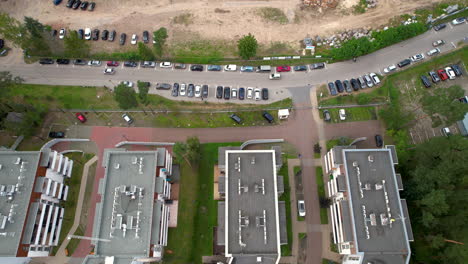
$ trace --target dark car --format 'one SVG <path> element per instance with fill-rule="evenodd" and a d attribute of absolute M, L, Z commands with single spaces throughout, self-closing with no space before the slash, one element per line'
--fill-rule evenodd
<path fill-rule="evenodd" d="M 238 97 L 240 100 L 244 100 L 245 98 L 245 88 L 241 87 L 240 89 L 239 87 L 239 92 Z"/>
<path fill-rule="evenodd" d="M 94 29 L 92 32 L 92 38 L 95 42 L 96 41 L 99 39 L 99 35 L 100 31 L 98 29 Z"/>
<path fill-rule="evenodd" d="M 432 82 L 436 83 L 441 81 L 440 80 L 440 79 L 438 75 L 433 71 L 432 71 L 428 73 L 432 80 Z"/>
<path fill-rule="evenodd" d="M 57 64 L 60 64 L 67 65 L 71 62 L 70 61 L 69 59 L 58 59 L 56 60 Z"/>
<path fill-rule="evenodd" d="M 87 65 L 87 61 L 85 60 L 77 59 L 73 61 L 73 64 L 76 65 L 81 65 L 79 66 Z"/>
<path fill-rule="evenodd" d="M 156 89 L 161 90 L 167 90 L 171 89 L 171 85 L 167 83 L 157 83 L 156 85 Z"/>
<path fill-rule="evenodd" d="M 446 28 L 446 24 L 444 23 L 436 25 L 433 27 L 435 31 L 438 31 L 442 29 Z"/>
<path fill-rule="evenodd" d="M 49 137 L 52 138 L 64 138 L 65 134 L 64 132 L 58 131 L 52 131 L 49 133 Z"/>
<path fill-rule="evenodd" d="M 295 66 L 293 67 L 294 71 L 307 71 L 307 66 L 303 65 L 297 65 L 299 66 Z"/>
<path fill-rule="evenodd" d="M 46 64 L 54 64 L 54 60 L 49 58 L 42 58 L 44 59 L 40 59 L 39 62 L 39 63 L 43 65 Z"/>
<path fill-rule="evenodd" d="M 203 65 L 199 65 L 198 64 L 194 65 L 191 65 L 190 70 L 193 71 L 200 71 L 200 72 L 204 70 L 204 69 Z"/>
<path fill-rule="evenodd" d="M 401 68 L 411 64 L 411 60 L 410 59 L 406 59 L 402 61 L 397 64 L 399 68 L 400 67 Z"/>
<path fill-rule="evenodd" d="M 173 85 L 172 92 L 172 96 L 177 97 L 179 93 L 179 85 L 178 83 L 174 83 Z"/>
<path fill-rule="evenodd" d="M 348 80 L 344 80 L 343 83 L 344 89 L 347 91 L 345 92 L 351 93 L 353 90 L 349 81 Z"/>
<path fill-rule="evenodd" d="M 133 61 L 125 61 L 124 63 L 124 67 L 137 67 L 138 65 L 138 63 Z"/>
<path fill-rule="evenodd" d="M 459 67 L 460 66 L 455 64 L 450 66 L 453 70 L 456 76 L 461 76 L 462 74 L 461 68 Z"/>
<path fill-rule="evenodd" d="M 223 96 L 223 87 L 221 86 L 217 86 L 216 93 L 216 97 L 217 99 L 221 99 Z"/>
<path fill-rule="evenodd" d="M 355 79 L 354 78 L 350 80 L 351 84 L 351 85 L 354 91 L 358 91 L 360 88 L 359 82 Z"/>
<path fill-rule="evenodd" d="M 270 113 L 266 112 L 265 112 L 261 115 L 270 123 L 274 122 L 274 118 L 273 117 Z"/>
<path fill-rule="evenodd" d="M 120 45 L 124 45 L 126 40 L 126 34 L 124 33 L 123 32 L 120 36 Z"/>
<path fill-rule="evenodd" d="M 58 34 L 58 31 L 54 29 L 54 30 L 51 31 L 51 36 L 54 37 Z"/>
<path fill-rule="evenodd" d="M 203 85 L 202 88 L 202 97 L 204 98 L 208 98 L 208 85 Z"/>
<path fill-rule="evenodd" d="M 339 93 L 340 93 L 344 92 L 344 88 L 342 82 L 340 80 L 336 80 L 335 83 L 337 89 Z"/>
<path fill-rule="evenodd" d="M 323 69 L 325 67 L 325 63 L 317 63 L 310 65 L 310 69 L 312 70 L 319 69 Z"/>
<path fill-rule="evenodd" d="M 144 31 L 143 34 L 143 41 L 146 45 L 149 41 L 149 35 L 148 31 Z"/>
<path fill-rule="evenodd" d="M 101 38 L 103 40 L 107 40 L 108 39 L 109 31 L 107 30 L 103 30 Z"/>
<path fill-rule="evenodd" d="M 80 0 L 76 0 L 72 7 L 74 10 L 75 8 L 75 10 L 79 8 L 81 4 L 81 1 Z"/>
<path fill-rule="evenodd" d="M 85 1 L 81 3 L 80 9 L 82 10 L 86 10 L 88 6 L 88 2 L 86 1 Z"/>
<path fill-rule="evenodd" d="M 383 146 L 383 139 L 380 135 L 376 134 L 378 135 L 375 135 L 375 138 L 376 146 L 380 148 L 381 147 Z"/>
<path fill-rule="evenodd" d="M 329 111 L 327 110 L 323 110 L 323 115 L 324 121 L 328 121 L 327 122 L 331 121 L 331 116 Z"/>
<path fill-rule="evenodd" d="M 88 11 L 93 11 L 96 5 L 96 3 L 94 2 L 90 2 L 89 6 L 88 7 Z"/>
<path fill-rule="evenodd" d="M 269 95 L 268 90 L 267 88 L 263 88 L 261 91 L 262 97 L 263 100 L 267 100 L 269 99 Z"/>
<path fill-rule="evenodd" d="M 54 5 L 59 5 L 62 1 L 63 0 L 53 0 Z"/>
<path fill-rule="evenodd" d="M 236 114 L 232 114 L 231 113 L 230 118 L 238 124 L 241 124 L 242 123 L 242 119 L 238 116 Z"/>
<path fill-rule="evenodd" d="M 337 91 L 333 82 L 330 82 L 329 84 L 328 82 L 328 86 L 330 93 L 332 96 L 337 95 Z"/>
<path fill-rule="evenodd" d="M 77 32 L 78 36 L 79 39 L 83 39 L 84 35 L 84 30 L 83 29 L 79 29 Z"/>
<path fill-rule="evenodd" d="M 431 87 L 431 83 L 428 77 L 424 75 L 423 75 L 420 77 L 423 84 L 426 88 L 427 88 Z"/>
<path fill-rule="evenodd" d="M 114 30 L 110 32 L 109 36 L 108 41 L 113 42 L 115 38 L 116 34 L 116 31 Z"/>
<path fill-rule="evenodd" d="M 190 97 L 194 97 L 194 92 L 195 88 L 194 84 L 189 84 L 188 87 L 187 92 L 187 96 Z"/>
<path fill-rule="evenodd" d="M 230 87 L 224 87 L 224 99 L 229 100 L 230 98 L 230 93 L 231 95 L 230 91 Z"/>
<path fill-rule="evenodd" d="M 0 48 L 1 50 L 4 46 L 4 40 L 2 39 L 0 39 Z"/>
<path fill-rule="evenodd" d="M 69 8 L 71 8 L 75 2 L 75 0 L 68 0 L 66 7 Z"/>

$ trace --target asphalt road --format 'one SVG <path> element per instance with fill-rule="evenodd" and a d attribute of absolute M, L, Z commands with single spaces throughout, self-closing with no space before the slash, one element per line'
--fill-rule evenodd
<path fill-rule="evenodd" d="M 98 67 L 67 65 L 51 65 L 27 64 L 18 59 L 9 59 L 8 56 L 0 58 L 0 71 L 9 71 L 14 75 L 23 77 L 26 83 L 62 85 L 101 86 L 113 87 L 123 80 L 136 81 L 148 81 L 152 83 L 163 82 L 172 83 L 176 82 L 183 83 L 206 84 L 210 85 L 210 96 L 209 101 L 219 101 L 214 96 L 214 90 L 217 85 L 236 87 L 247 87 L 268 88 L 272 89 L 271 100 L 278 100 L 288 97 L 293 90 L 340 79 L 348 79 L 372 72 L 381 73 L 384 67 L 396 63 L 417 53 L 424 53 L 432 48 L 432 42 L 442 38 L 447 43 L 439 48 L 443 53 L 455 48 L 458 42 L 468 35 L 468 23 L 455 26 L 448 24 L 447 28 L 438 32 L 431 30 L 419 36 L 386 48 L 365 56 L 359 57 L 357 62 L 348 61 L 330 64 L 324 69 L 305 72 L 296 72 L 282 73 L 282 79 L 273 81 L 268 79 L 268 74 L 235 72 L 207 72 L 205 67 L 205 72 L 192 72 L 188 70 L 163 69 L 158 67 L 154 68 L 125 68 L 121 65 L 116 69 L 117 73 L 113 75 L 103 75 L 104 66 Z M 171 98 L 169 91 L 158 91 L 153 88 L 149 93 L 157 93 Z M 174 99 L 186 99 L 185 96 Z"/>

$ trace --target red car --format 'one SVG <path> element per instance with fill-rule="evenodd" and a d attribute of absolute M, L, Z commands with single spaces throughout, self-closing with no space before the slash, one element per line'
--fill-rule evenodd
<path fill-rule="evenodd" d="M 119 62 L 115 61 L 107 61 L 107 66 L 110 66 L 115 67 L 119 66 Z"/>
<path fill-rule="evenodd" d="M 277 72 L 289 72 L 291 71 L 291 67 L 289 66 L 278 66 L 276 69 Z"/>
<path fill-rule="evenodd" d="M 448 79 L 448 76 L 445 70 L 443 69 L 441 69 L 437 71 L 438 74 L 442 81 L 444 81 Z"/>
<path fill-rule="evenodd" d="M 76 113 L 75 115 L 77 118 L 81 123 L 85 123 L 87 119 L 86 118 L 82 113 Z"/>

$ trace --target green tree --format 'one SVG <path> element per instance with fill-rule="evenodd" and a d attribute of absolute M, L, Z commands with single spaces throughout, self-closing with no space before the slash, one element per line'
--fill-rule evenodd
<path fill-rule="evenodd" d="M 167 30 L 165 27 L 161 27 L 156 31 L 153 32 L 153 38 L 154 42 L 153 46 L 155 53 L 158 57 L 161 57 L 163 53 L 163 48 L 164 50 L 165 43 L 168 37 Z"/>
<path fill-rule="evenodd" d="M 357 103 L 360 105 L 364 105 L 370 103 L 371 99 L 371 96 L 367 93 L 360 93 L 357 97 Z"/>
<path fill-rule="evenodd" d="M 445 125 L 449 125 L 454 123 L 459 120 L 463 119 L 464 115 L 468 112 L 468 104 L 463 104 L 459 102 L 456 98 L 460 98 L 464 95 L 464 91 L 459 85 L 455 85 L 447 88 L 436 88 L 432 90 L 433 94 L 426 93 L 422 98 L 421 101 L 424 110 L 432 119 L 434 124 L 438 117 L 443 117 L 443 121 Z"/>
<path fill-rule="evenodd" d="M 192 166 L 193 165 L 198 164 L 198 163 L 200 159 L 200 143 L 198 137 L 188 137 L 185 143 L 183 142 L 178 142 L 174 145 L 173 150 L 175 156 L 179 163 L 180 162 L 184 159 L 191 168 Z"/>
<path fill-rule="evenodd" d="M 138 53 L 141 60 L 147 61 L 151 61 L 155 59 L 154 55 L 150 48 L 145 45 L 144 43 L 140 42 L 138 42 Z"/>
<path fill-rule="evenodd" d="M 391 104 L 389 107 L 381 109 L 379 112 L 379 116 L 383 119 L 388 129 L 393 130 L 398 130 L 406 126 L 410 121 L 414 120 L 414 114 L 411 112 L 402 111 L 400 105 L 395 104 Z"/>
<path fill-rule="evenodd" d="M 258 44 L 257 40 L 256 39 L 253 35 L 249 33 L 249 34 L 244 36 L 240 39 L 238 41 L 238 49 L 240 57 L 244 59 L 249 59 L 255 56 L 257 52 Z"/>
<path fill-rule="evenodd" d="M 15 46 L 20 47 L 22 46 L 23 40 L 22 34 L 24 33 L 24 28 L 20 22 L 15 19 L 11 17 L 6 13 L 0 13 L 0 35 L 4 37 L 6 39 L 10 40 Z"/>
<path fill-rule="evenodd" d="M 30 17 L 24 17 L 24 25 L 25 31 L 24 29 L 25 34 L 23 36 L 23 43 L 22 48 L 28 50 L 31 54 L 38 55 L 48 55 L 51 53 L 50 48 L 44 37 L 45 33 L 46 35 L 45 26 L 38 21 Z"/>
<path fill-rule="evenodd" d="M 123 84 L 120 84 L 114 88 L 114 95 L 115 99 L 118 103 L 120 108 L 123 109 L 129 109 L 138 106 L 138 103 L 136 97 L 136 93 L 134 89 L 122 83 Z"/>
<path fill-rule="evenodd" d="M 20 122 L 9 121 L 4 119 L 2 123 L 2 127 L 6 130 L 16 135 L 22 135 L 26 137 L 29 137 L 35 134 L 36 130 L 42 123 L 44 118 L 47 111 L 46 107 L 38 106 L 39 105 L 34 106 L 27 104 L 21 104 L 23 103 L 11 105 L 13 106 L 12 112 L 16 112 L 21 114 L 22 118 Z"/>
<path fill-rule="evenodd" d="M 89 56 L 90 48 L 90 44 L 84 39 L 80 39 L 77 32 L 77 31 L 72 30 L 74 31 L 71 31 L 65 36 L 64 40 L 65 54 L 70 57 L 75 58 L 87 57 Z"/>
<path fill-rule="evenodd" d="M 369 53 L 375 50 L 372 43 L 367 37 L 363 37 L 358 39 L 354 38 L 349 40 L 343 43 L 341 47 L 332 49 L 331 54 L 334 59 L 341 60 L 345 60 L 364 55 Z"/>
<path fill-rule="evenodd" d="M 147 82 L 143 82 L 139 81 L 137 83 L 138 91 L 138 95 L 140 99 L 143 103 L 147 102 L 147 97 L 149 90 L 149 86 Z"/>

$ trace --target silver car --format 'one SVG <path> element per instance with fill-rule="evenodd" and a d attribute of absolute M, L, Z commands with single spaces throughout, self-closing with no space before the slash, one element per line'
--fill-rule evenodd
<path fill-rule="evenodd" d="M 364 78 L 366 83 L 369 88 L 372 87 L 373 87 L 374 84 L 373 84 L 372 80 L 369 75 L 365 75 Z"/>

